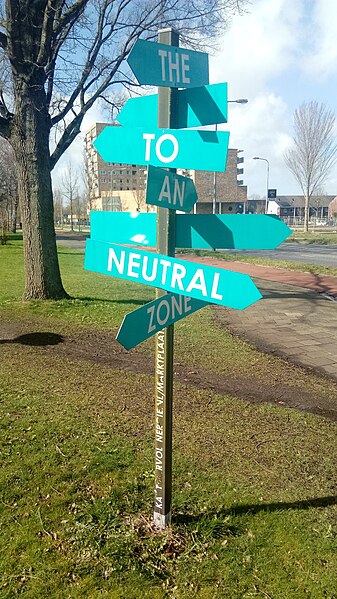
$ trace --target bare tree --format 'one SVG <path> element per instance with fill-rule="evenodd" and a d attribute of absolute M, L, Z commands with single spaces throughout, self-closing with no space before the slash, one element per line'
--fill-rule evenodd
<path fill-rule="evenodd" d="M 58 187 L 54 189 L 53 197 L 54 201 L 54 212 L 55 224 L 60 224 L 63 229 L 63 199 L 61 189 Z"/>
<path fill-rule="evenodd" d="M 78 174 L 76 170 L 70 161 L 67 161 L 66 169 L 61 182 L 63 195 L 65 196 L 67 203 L 68 210 L 70 213 L 70 218 L 71 230 L 74 231 L 74 209 L 76 205 L 78 210 Z M 78 219 L 78 214 L 76 214 L 76 215 Z"/>
<path fill-rule="evenodd" d="M 51 171 L 63 153 L 78 135 L 84 116 L 97 100 L 104 99 L 114 104 L 112 90 L 116 87 L 133 85 L 124 61 L 138 37 L 154 39 L 159 27 L 172 27 L 180 31 L 183 43 L 192 46 L 203 40 L 214 40 L 216 35 L 227 23 L 231 15 L 241 9 L 246 0 L 117 0 L 0 0 L 0 73 L 3 77 L 0 87 L 0 135 L 9 141 L 14 149 L 18 165 L 19 192 L 24 236 L 25 274 L 24 299 L 67 298 L 62 284 L 57 255 L 54 225 Z M 50 153 L 50 142 L 55 144 Z"/>
<path fill-rule="evenodd" d="M 301 104 L 294 114 L 294 128 L 293 147 L 288 150 L 284 156 L 287 167 L 291 171 L 301 188 L 305 199 L 304 220 L 304 230 L 308 231 L 310 201 L 313 195 L 323 183 L 337 159 L 337 148 L 335 128 L 335 116 L 326 106 L 315 101 Z"/>
<path fill-rule="evenodd" d="M 17 172 L 15 156 L 12 148 L 9 143 L 3 140 L 0 146 L 0 203 L 1 217 L 3 233 L 3 238 L 5 235 L 5 231 L 9 230 L 15 233 L 17 224 L 18 202 L 18 189 Z"/>

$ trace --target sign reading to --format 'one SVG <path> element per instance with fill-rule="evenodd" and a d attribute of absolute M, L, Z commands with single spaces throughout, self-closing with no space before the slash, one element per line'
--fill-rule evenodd
<path fill-rule="evenodd" d="M 116 338 L 119 343 L 128 350 L 154 335 L 159 331 L 180 320 L 186 316 L 206 306 L 207 302 L 174 293 L 169 293 L 154 300 L 126 315 L 124 318 Z"/>
<path fill-rule="evenodd" d="M 164 87 L 182 87 L 184 88 L 201 86 L 209 84 L 209 78 L 208 55 L 205 53 L 193 51 L 169 45 L 152 42 L 144 40 L 137 40 L 131 51 L 127 60 L 130 67 L 140 84 L 147 85 L 152 85 Z"/>
<path fill-rule="evenodd" d="M 94 141 L 94 146 L 105 162 L 116 162 L 130 164 L 162 166 L 162 167 L 220 171 L 225 171 L 229 139 L 229 132 L 164 129 L 150 129 L 115 127 L 107 126 Z"/>
<path fill-rule="evenodd" d="M 146 195 L 146 203 L 189 213 L 196 202 L 198 197 L 192 179 L 182 176 L 176 174 L 160 168 L 149 166 L 148 171 Z"/>
<path fill-rule="evenodd" d="M 180 129 L 196 127 L 227 122 L 227 83 L 220 83 L 197 88 L 186 89 L 178 90 L 177 123 L 177 128 Z M 129 99 L 124 106 L 118 116 L 118 120 L 121 125 L 131 127 L 140 127 L 152 129 L 157 127 L 158 119 L 158 94 L 153 94 L 146 96 L 138 97 Z"/>
<path fill-rule="evenodd" d="M 86 243 L 85 261 L 84 269 L 141 283 L 174 292 L 207 302 L 214 303 L 241 310 L 247 307 L 262 297 L 251 278 L 247 275 L 209 266 L 200 266 L 196 263 L 180 260 L 163 255 L 133 249 L 113 244 L 109 244 L 89 239 Z"/>

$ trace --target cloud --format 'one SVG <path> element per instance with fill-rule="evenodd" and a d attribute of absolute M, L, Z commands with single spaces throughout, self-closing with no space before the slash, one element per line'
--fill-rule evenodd
<path fill-rule="evenodd" d="M 308 41 L 306 53 L 302 62 L 302 68 L 307 75 L 324 78 L 337 73 L 337 45 L 336 41 L 337 33 L 337 2 L 329 0 L 317 0 L 314 4 L 312 9 L 311 18 L 306 24 L 307 34 L 306 38 Z"/>
<path fill-rule="evenodd" d="M 303 0 L 257 0 L 251 7 L 251 13 L 235 17 L 229 30 L 223 37 L 221 41 L 221 52 L 210 60 L 212 77 L 216 81 L 228 80 L 230 97 L 247 96 L 247 90 L 252 94 L 257 93 L 268 83 L 269 79 L 276 76 L 287 68 L 291 62 L 296 51 L 297 40 L 300 35 L 300 21 L 302 4 Z"/>

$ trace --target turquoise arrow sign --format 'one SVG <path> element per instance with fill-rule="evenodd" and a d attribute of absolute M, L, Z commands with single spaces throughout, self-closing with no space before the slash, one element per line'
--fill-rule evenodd
<path fill-rule="evenodd" d="M 176 128 L 189 128 L 222 123 L 227 123 L 227 83 L 220 83 L 197 88 L 178 90 L 177 113 L 177 124 Z M 124 106 L 118 116 L 118 122 L 124 126 L 133 127 L 156 128 L 158 123 L 158 95 L 154 94 L 129 99 Z"/>
<path fill-rule="evenodd" d="M 241 214 L 230 215 L 176 214 L 176 247 L 199 249 L 217 248 L 238 249 L 274 249 L 288 237 L 293 232 L 279 218 L 271 215 Z M 92 211 L 90 215 L 91 221 L 91 237 L 101 241 L 135 245 L 156 246 L 156 214 Z"/>
<path fill-rule="evenodd" d="M 173 168 L 181 168 L 201 170 L 224 171 L 226 164 L 229 136 L 228 132 L 165 129 L 150 129 L 107 126 L 94 141 L 94 146 L 104 161 L 130 164 L 159 166 Z"/>
<path fill-rule="evenodd" d="M 88 239 L 86 243 L 86 247 L 84 269 L 152 286 L 207 302 L 218 304 L 237 309 L 242 310 L 261 298 L 262 296 L 249 276 L 244 274 L 185 261 L 154 253 Z"/>
<path fill-rule="evenodd" d="M 169 293 L 154 300 L 126 315 L 124 318 L 116 338 L 119 343 L 128 350 L 154 335 L 159 331 L 206 306 L 207 302 L 174 293 Z"/>
<path fill-rule="evenodd" d="M 146 194 L 146 203 L 185 212 L 189 212 L 197 201 L 198 197 L 192 179 L 176 174 L 160 168 L 149 166 L 148 170 Z"/>
<path fill-rule="evenodd" d="M 130 67 L 140 84 L 157 86 L 183 88 L 203 86 L 209 84 L 208 54 L 168 45 L 143 40 L 137 40 L 131 51 L 127 60 Z"/>

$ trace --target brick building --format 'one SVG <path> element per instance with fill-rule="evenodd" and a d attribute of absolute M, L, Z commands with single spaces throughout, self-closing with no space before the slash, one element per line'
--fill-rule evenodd
<path fill-rule="evenodd" d="M 245 204 L 247 201 L 247 186 L 242 185 L 242 180 L 238 180 L 238 175 L 243 175 L 243 167 L 238 169 L 238 164 L 243 163 L 243 157 L 238 157 L 238 150 L 229 148 L 227 158 L 226 172 L 200 171 L 180 171 L 191 177 L 194 182 L 198 196 L 198 201 L 195 208 L 196 213 L 211 213 L 213 212 L 222 214 L 242 212 L 245 211 Z"/>

